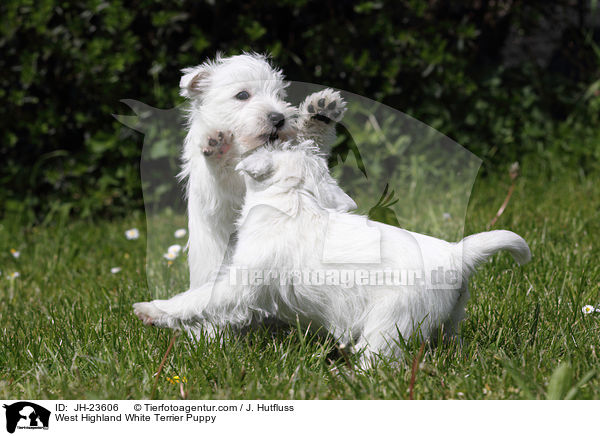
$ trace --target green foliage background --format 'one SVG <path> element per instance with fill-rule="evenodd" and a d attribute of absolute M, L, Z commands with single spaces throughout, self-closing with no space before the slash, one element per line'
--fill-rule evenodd
<path fill-rule="evenodd" d="M 178 96 L 179 70 L 214 56 L 218 50 L 231 55 L 246 50 L 270 53 L 289 79 L 332 86 L 372 98 L 407 113 L 436 128 L 483 158 L 488 172 L 517 159 L 544 167 L 548 174 L 565 167 L 587 172 L 598 170 L 600 89 L 600 21 L 595 1 L 560 0 L 555 2 L 507 0 L 490 1 L 470 0 L 458 2 L 439 0 L 368 1 L 302 0 L 252 1 L 225 0 L 197 1 L 168 0 L 99 1 L 3 0 L 0 6 L 0 203 L 0 213 L 28 221 L 52 221 L 58 216 L 118 216 L 142 207 L 139 164 L 143 137 L 118 123 L 110 114 L 129 112 L 118 100 L 129 97 L 159 108 L 171 108 L 182 102 Z M 542 49 L 526 39 L 545 32 L 548 28 L 547 61 L 540 61 Z"/>

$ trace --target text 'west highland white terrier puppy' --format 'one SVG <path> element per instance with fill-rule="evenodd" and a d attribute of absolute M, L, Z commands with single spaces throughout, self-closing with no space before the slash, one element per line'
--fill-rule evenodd
<path fill-rule="evenodd" d="M 450 336 L 456 335 L 469 296 L 467 282 L 477 265 L 499 250 L 508 250 L 519 265 L 529 262 L 531 255 L 527 242 L 513 232 L 501 230 L 475 234 L 453 243 L 376 222 L 368 221 L 366 217 L 326 207 L 315 193 L 319 184 L 330 177 L 326 163 L 313 140 L 300 143 L 288 142 L 260 148 L 241 161 L 236 168 L 244 176 L 246 189 L 244 205 L 237 225 L 238 239 L 230 264 L 223 270 L 215 282 L 168 299 L 136 304 L 135 310 L 142 319 L 157 326 L 185 329 L 194 333 L 229 326 L 240 329 L 259 324 L 270 317 L 286 323 L 300 325 L 331 335 L 340 343 L 362 353 L 360 359 L 362 368 L 370 367 L 375 356 L 401 357 L 400 336 L 405 339 L 415 336 L 425 341 L 441 331 Z"/>
<path fill-rule="evenodd" d="M 296 138 L 314 140 L 323 153 L 328 153 L 335 138 L 335 125 L 343 116 L 346 104 L 338 91 L 327 89 L 311 95 L 297 108 L 285 101 L 287 84 L 282 73 L 271 66 L 266 57 L 256 54 L 245 54 L 226 58 L 219 56 L 198 66 L 184 69 L 180 85 L 182 95 L 190 100 L 188 115 L 188 133 L 185 139 L 182 159 L 184 164 L 179 177 L 185 180 L 188 205 L 188 259 L 190 270 L 190 287 L 194 289 L 213 279 L 222 264 L 230 238 L 235 230 L 234 224 L 241 208 L 245 189 L 243 178 L 233 169 L 243 154 L 272 141 Z M 357 205 L 334 184 L 322 186 L 319 191 L 339 210 L 353 210 Z"/>

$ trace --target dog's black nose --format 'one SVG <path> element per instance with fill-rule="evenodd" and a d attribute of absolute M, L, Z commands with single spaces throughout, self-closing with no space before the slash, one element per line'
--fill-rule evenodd
<path fill-rule="evenodd" d="M 275 128 L 280 128 L 284 125 L 285 121 L 285 116 L 281 113 L 276 112 L 272 112 L 268 114 L 269 121 L 270 120 L 271 121 Z"/>

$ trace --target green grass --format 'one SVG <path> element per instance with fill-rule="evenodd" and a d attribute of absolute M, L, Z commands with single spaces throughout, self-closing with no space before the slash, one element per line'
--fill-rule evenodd
<path fill-rule="evenodd" d="M 426 347 L 414 385 L 415 399 L 450 399 L 600 398 L 600 338 L 600 315 L 583 316 L 581 309 L 585 304 L 600 305 L 600 187 L 597 173 L 586 177 L 572 172 L 553 177 L 528 174 L 526 165 L 509 206 L 494 228 L 508 228 L 524 236 L 533 250 L 533 262 L 518 268 L 507 254 L 497 255 L 472 278 L 468 316 L 462 327 L 463 345 L 452 343 Z M 154 376 L 174 332 L 145 327 L 132 315 L 131 303 L 153 298 L 147 286 L 145 220 L 140 214 L 125 221 L 83 221 L 21 229 L 7 220 L 0 225 L 0 329 L 0 398 L 126 399 L 153 396 Z M 337 355 L 331 342 L 293 328 L 287 331 L 260 330 L 219 344 L 206 341 L 195 343 L 183 335 L 178 337 L 158 380 L 155 398 L 181 399 L 180 386 L 166 379 L 177 375 L 187 379 L 184 390 L 189 398 L 352 399 L 403 399 L 409 396 L 412 363 L 420 348 L 415 343 L 406 344 L 406 362 L 396 365 L 389 361 L 364 374 L 354 370 Z M 483 231 L 506 195 L 509 182 L 500 176 L 477 181 L 467 214 L 467 233 Z M 156 275 L 175 287 L 184 284 L 185 258 L 181 256 L 170 269 L 164 264 L 156 263 Z M 125 240 L 124 230 L 138 226 L 143 234 L 137 241 Z M 22 275 L 11 282 L 6 275 L 15 270 Z M 10 248 L 21 250 L 20 259 L 12 258 Z M 117 275 L 109 272 L 114 265 L 123 268 Z M 181 224 L 172 219 L 169 233 Z"/>

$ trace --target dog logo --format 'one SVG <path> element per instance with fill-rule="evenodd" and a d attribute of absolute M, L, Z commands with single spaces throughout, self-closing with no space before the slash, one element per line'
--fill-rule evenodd
<path fill-rule="evenodd" d="M 22 401 L 8 405 L 2 405 L 6 410 L 6 428 L 9 433 L 14 433 L 17 428 L 22 429 L 42 429 L 47 430 L 49 426 L 49 420 L 51 412 L 45 408 L 34 403 Z"/>

